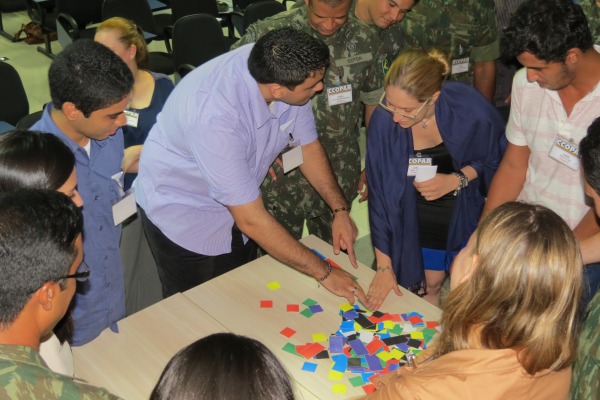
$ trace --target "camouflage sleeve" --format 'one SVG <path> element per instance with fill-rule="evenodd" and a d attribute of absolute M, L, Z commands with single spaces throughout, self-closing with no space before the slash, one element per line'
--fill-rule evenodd
<path fill-rule="evenodd" d="M 377 104 L 383 91 L 383 82 L 384 74 L 382 66 L 385 64 L 386 53 L 385 55 L 381 50 L 380 40 L 374 36 L 373 37 L 371 49 L 378 49 L 372 51 L 374 58 L 367 74 L 367 78 L 364 83 L 362 89 L 361 87 L 360 100 L 367 105 L 373 105 Z"/>
<path fill-rule="evenodd" d="M 600 291 L 598 291 L 588 306 L 589 313 L 580 334 L 577 355 L 573 368 L 572 380 L 570 394 L 570 400 L 594 400 L 600 398 L 600 310 Z"/>
<path fill-rule="evenodd" d="M 259 25 L 260 21 L 252 24 L 247 28 L 244 35 L 236 42 L 231 46 L 231 50 L 235 49 L 246 44 L 255 43 L 261 35 L 259 33 Z"/>
<path fill-rule="evenodd" d="M 471 53 L 471 58 L 475 61 L 491 61 L 497 59 L 500 55 L 498 40 L 498 28 L 496 16 L 495 4 L 493 0 L 478 0 L 473 6 L 473 12 L 478 20 L 480 29 L 478 37 L 472 39 L 472 45 L 473 49 Z"/>

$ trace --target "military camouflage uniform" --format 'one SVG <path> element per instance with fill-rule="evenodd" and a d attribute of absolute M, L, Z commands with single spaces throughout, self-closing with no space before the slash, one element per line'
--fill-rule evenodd
<path fill-rule="evenodd" d="M 25 346 L 9 345 L 1 344 L 0 349 L 0 398 L 13 400 L 60 399 L 74 399 L 89 400 L 120 399 L 103 389 L 79 382 L 67 376 L 56 373 L 47 368 L 46 364 L 41 359 L 38 352 L 31 348 Z"/>
<path fill-rule="evenodd" d="M 500 55 L 498 33 L 494 0 L 421 0 L 405 18 L 401 25 L 406 35 L 407 42 L 410 46 L 427 50 L 437 48 L 449 56 L 451 68 L 454 62 L 460 64 L 460 60 L 468 59 L 468 71 L 450 74 L 451 79 L 462 81 L 473 84 L 473 62 L 492 61 L 498 59 Z M 456 64 L 455 68 L 459 69 L 460 65 Z"/>
<path fill-rule="evenodd" d="M 596 0 L 582 0 L 579 4 L 582 8 L 588 20 L 588 24 L 595 44 L 600 44 L 600 7 L 597 5 Z"/>
<path fill-rule="evenodd" d="M 598 291 L 588 306 L 589 314 L 586 320 L 582 331 L 579 337 L 579 344 L 577 353 L 577 357 L 573 366 L 573 370 L 570 397 L 571 400 L 600 400 L 600 291 Z"/>
<path fill-rule="evenodd" d="M 290 10 L 254 24 L 247 28 L 245 35 L 234 47 L 253 42 L 273 29 L 290 26 L 321 40 L 329 47 L 331 58 L 330 65 L 324 77 L 325 89 L 311 100 L 316 124 L 320 140 L 329 158 L 333 171 L 349 204 L 356 195 L 360 166 L 360 155 L 356 132 L 357 123 L 362 113 L 362 102 L 366 104 L 377 104 L 382 92 L 383 75 L 377 65 L 378 38 L 371 29 L 356 19 L 352 17 L 332 36 L 323 36 L 309 26 L 306 7 Z M 331 211 L 297 169 L 283 176 L 280 169 L 276 167 L 278 178 L 275 182 L 268 175 L 261 187 L 262 196 L 266 209 L 297 238 L 301 237 L 304 219 L 307 219 L 309 231 L 331 243 Z M 352 87 L 352 102 L 333 106 L 328 105 L 327 89 L 335 87 L 349 83 Z"/>

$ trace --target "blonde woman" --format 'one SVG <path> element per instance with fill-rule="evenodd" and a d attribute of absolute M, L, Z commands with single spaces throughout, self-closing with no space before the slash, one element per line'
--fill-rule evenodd
<path fill-rule="evenodd" d="M 417 357 L 415 368 L 402 368 L 395 374 L 377 383 L 378 391 L 367 399 L 484 399 L 488 400 L 513 399 L 542 400 L 567 399 L 571 376 L 571 365 L 575 356 L 580 317 L 579 313 L 583 286 L 583 267 L 578 245 L 570 229 L 560 217 L 546 207 L 513 202 L 502 205 L 485 218 L 467 245 L 455 259 L 451 273 L 451 291 L 441 319 L 444 329 L 433 345 Z"/>
<path fill-rule="evenodd" d="M 142 146 L 174 86 L 168 76 L 146 70 L 148 62 L 148 51 L 142 31 L 131 21 L 117 16 L 102 22 L 97 28 L 95 41 L 104 44 L 120 57 L 129 67 L 134 77 L 134 84 L 129 105 L 126 110 L 127 124 L 123 129 L 125 152 L 123 163 L 124 179 L 124 190 L 129 189 L 137 175 L 138 164 Z M 129 315 L 162 299 L 162 294 L 157 268 L 141 226 L 141 221 L 138 218 L 125 222 L 122 232 L 120 250 L 124 270 L 126 295 L 126 310 Z"/>
<path fill-rule="evenodd" d="M 440 288 L 453 255 L 462 248 L 475 228 L 481 212 L 488 186 L 502 156 L 504 145 L 504 123 L 498 113 L 480 93 L 464 83 L 446 80 L 451 70 L 444 55 L 435 49 L 429 52 L 415 50 L 403 52 L 392 64 L 385 78 L 385 92 L 369 123 L 366 170 L 369 186 L 369 211 L 372 239 L 376 254 L 377 272 L 370 286 L 368 297 L 371 305 L 377 309 L 391 290 L 401 295 L 397 283 L 416 293 L 423 294 L 428 301 L 437 304 Z"/>

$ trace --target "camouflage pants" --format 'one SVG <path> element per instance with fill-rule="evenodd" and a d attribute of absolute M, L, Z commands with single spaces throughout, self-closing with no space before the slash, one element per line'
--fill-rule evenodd
<path fill-rule="evenodd" d="M 268 174 L 261 187 L 263 201 L 267 210 L 297 239 L 301 238 L 304 223 L 306 219 L 309 232 L 330 243 L 332 242 L 331 225 L 331 211 L 325 203 L 304 177 L 298 168 L 284 175 L 277 165 L 278 179 L 274 182 Z M 342 141 L 333 141 L 321 140 L 329 159 L 335 176 L 349 204 L 356 195 L 358 180 L 360 172 L 360 153 L 356 137 L 353 136 Z"/>

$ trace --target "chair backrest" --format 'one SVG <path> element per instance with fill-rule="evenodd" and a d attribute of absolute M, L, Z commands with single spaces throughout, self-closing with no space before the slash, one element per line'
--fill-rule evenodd
<path fill-rule="evenodd" d="M 29 105 L 26 93 L 19 75 L 15 68 L 10 64 L 0 61 L 0 87 L 2 87 L 4 95 L 0 97 L 0 120 L 4 121 L 16 126 L 17 122 L 29 113 Z"/>
<path fill-rule="evenodd" d="M 225 53 L 229 50 L 229 45 L 224 35 L 219 21 L 213 16 L 209 14 L 194 14 L 182 18 L 176 21 L 173 30 L 173 35 L 172 39 L 173 47 L 173 59 L 176 70 L 181 64 L 189 64 L 196 67 L 213 58 Z"/>
<path fill-rule="evenodd" d="M 151 9 L 147 0 L 104 0 L 102 11 L 103 21 L 112 17 L 122 17 L 134 21 L 142 30 L 156 35 L 157 33 Z"/>
<path fill-rule="evenodd" d="M 0 3 L 0 12 L 12 12 L 16 11 L 25 10 L 27 7 L 26 0 L 1 0 Z"/>
<path fill-rule="evenodd" d="M 275 0 L 265 0 L 257 2 L 249 4 L 244 13 L 243 22 L 244 30 L 253 23 L 259 20 L 262 20 L 269 17 L 277 14 L 281 12 L 285 11 L 285 6 L 281 3 Z"/>
<path fill-rule="evenodd" d="M 242 11 L 246 10 L 249 5 L 258 2 L 267 1 L 271 1 L 269 0 L 233 0 L 233 4 L 234 8 L 240 11 Z"/>
<path fill-rule="evenodd" d="M 184 17 L 189 15 L 205 13 L 217 17 L 218 15 L 218 11 L 217 0 L 171 0 L 171 7 L 173 19 L 173 23 Z"/>
<path fill-rule="evenodd" d="M 64 13 L 70 15 L 77 23 L 79 29 L 83 29 L 88 25 L 94 23 L 98 23 L 102 21 L 102 5 L 104 0 L 56 0 L 56 13 Z"/>

